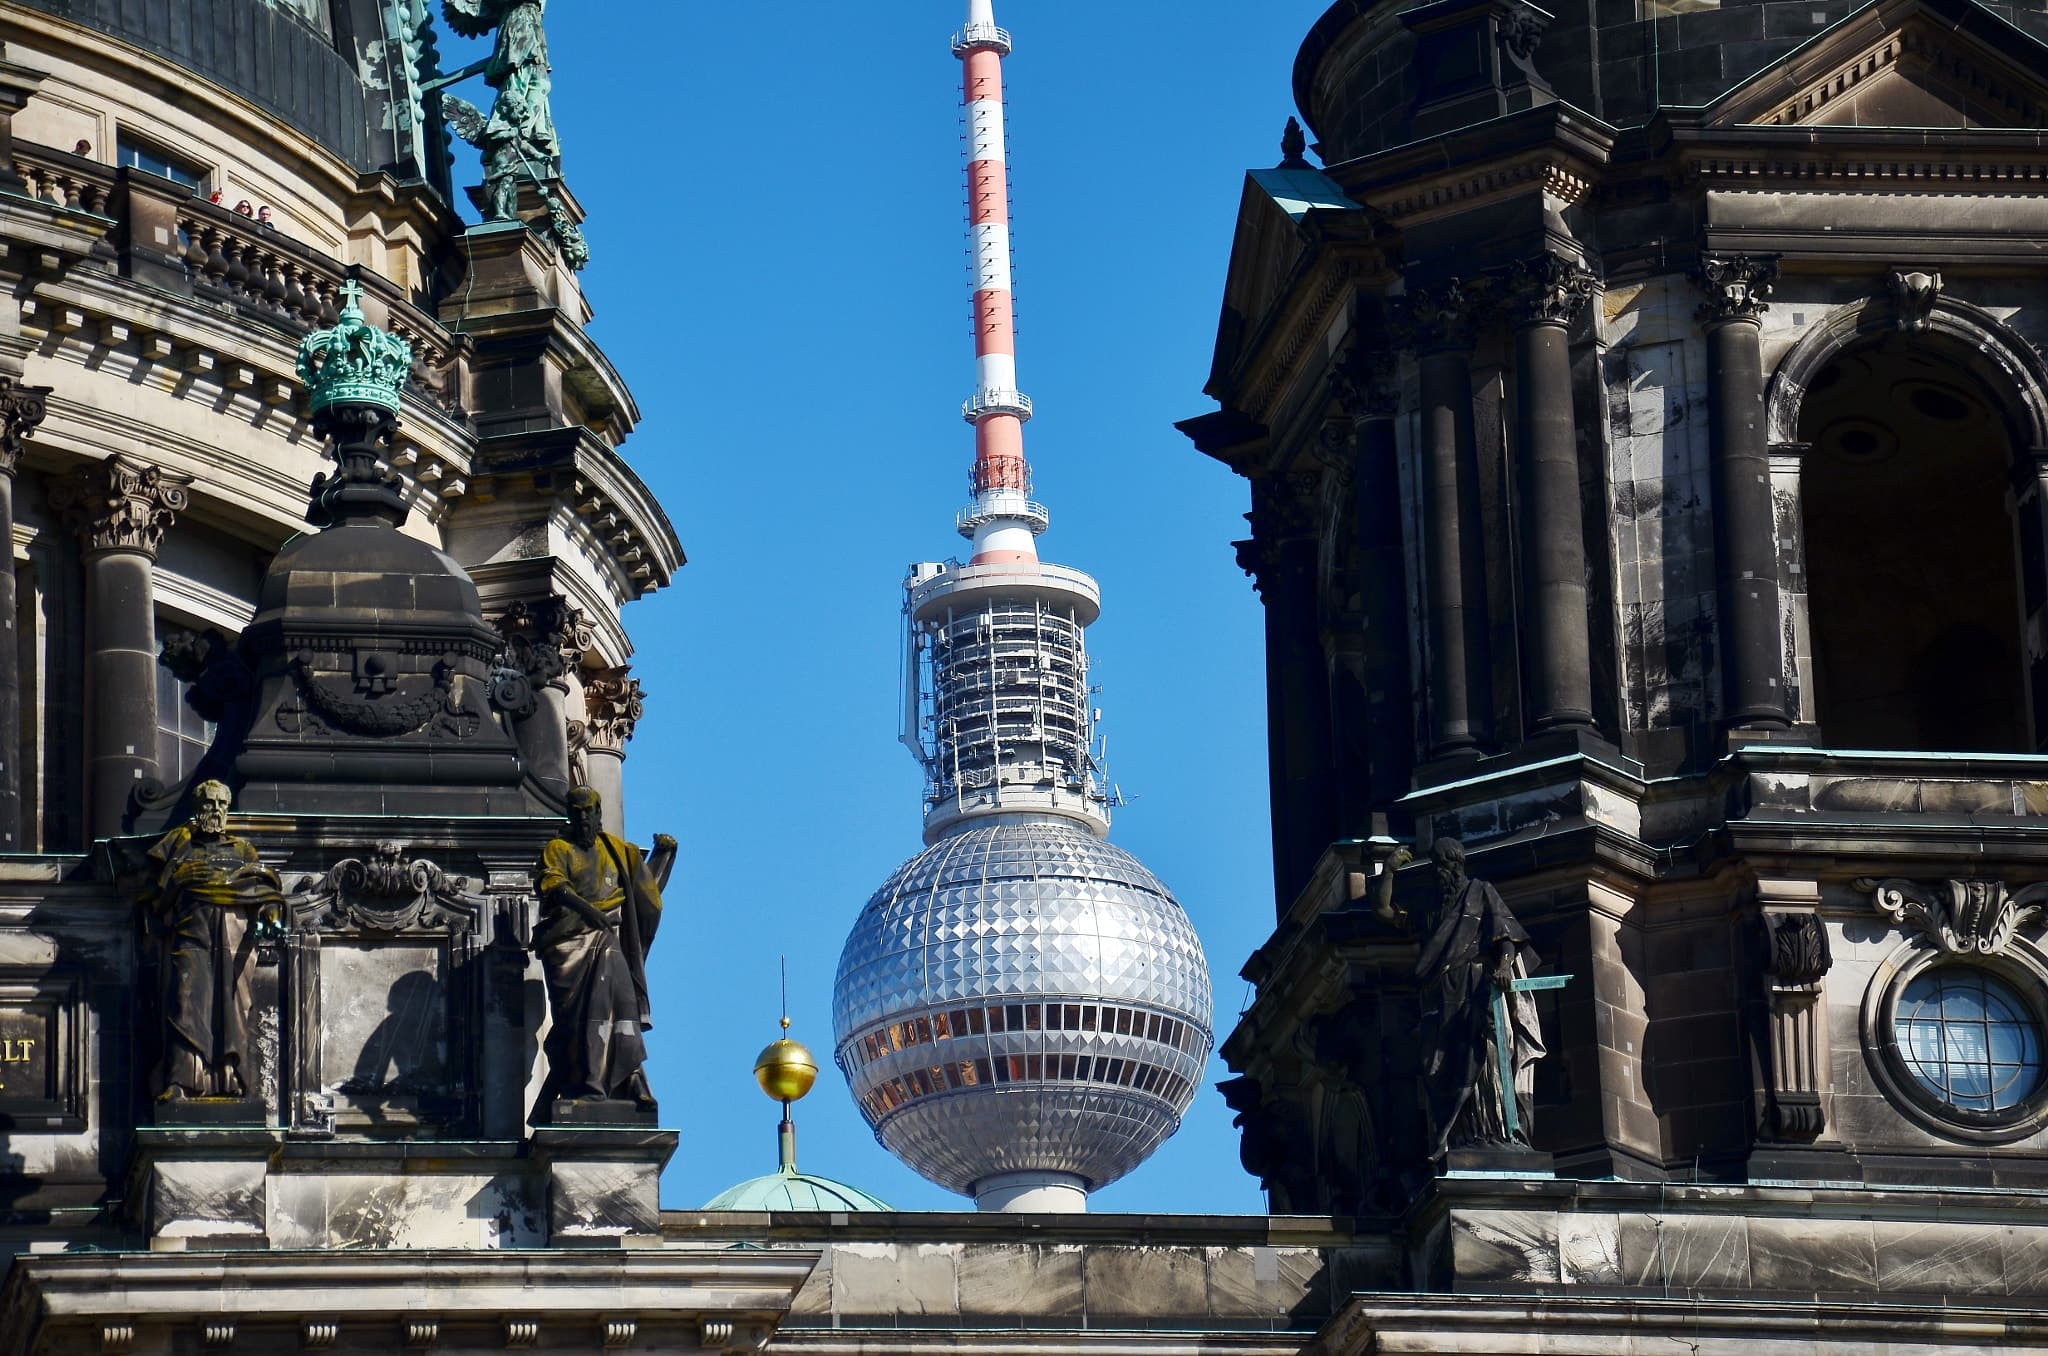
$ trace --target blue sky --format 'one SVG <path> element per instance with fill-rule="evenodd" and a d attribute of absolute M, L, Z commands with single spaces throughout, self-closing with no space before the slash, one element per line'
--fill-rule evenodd
<path fill-rule="evenodd" d="M 753 1057 L 776 1033 L 778 959 L 787 956 L 793 1029 L 827 1068 L 797 1112 L 803 1168 L 857 1184 L 906 1210 L 967 1205 L 900 1166 L 874 1142 L 830 1060 L 830 989 L 840 945 L 867 896 L 919 844 L 919 770 L 896 740 L 901 583 L 908 562 L 957 554 L 951 516 L 965 496 L 972 435 L 956 411 L 972 383 L 957 68 L 946 46 L 966 7 L 946 0 L 867 6 L 662 0 L 628 9 L 571 2 L 549 7 L 555 107 L 570 185 L 588 209 L 594 332 L 637 395 L 644 420 L 624 452 L 667 507 L 691 561 L 673 586 L 627 610 L 649 705 L 626 764 L 631 833 L 674 832 L 683 852 L 654 956 L 653 1086 L 684 1141 L 664 1180 L 664 1204 L 686 1209 L 774 1165 L 776 1108 L 752 1084 Z M 998 0 L 997 17 L 1017 38 L 1007 75 L 1021 385 L 1037 402 L 1026 445 L 1054 522 L 1040 553 L 1100 579 L 1106 609 L 1090 634 L 1114 777 L 1128 799 L 1111 835 L 1174 888 L 1204 940 L 1216 984 L 1218 1038 L 1232 1029 L 1247 992 L 1236 970 L 1272 927 L 1259 603 L 1227 544 L 1244 533 L 1245 485 L 1194 451 L 1171 422 L 1213 408 L 1202 394 L 1243 170 L 1277 162 L 1294 52 L 1325 0 L 1176 0 L 1172 3 Z M 1179 1134 L 1146 1166 L 1093 1198 L 1096 1210 L 1245 1211 L 1261 1208 L 1220 1096 L 1205 1085 Z"/>

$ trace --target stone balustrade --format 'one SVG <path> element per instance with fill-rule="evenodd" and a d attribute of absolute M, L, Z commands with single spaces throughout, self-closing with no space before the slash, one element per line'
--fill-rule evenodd
<path fill-rule="evenodd" d="M 123 273 L 136 273 L 139 258 L 154 283 L 164 284 L 166 269 L 179 268 L 196 297 L 232 302 L 247 319 L 270 323 L 293 348 L 306 330 L 335 323 L 340 286 L 352 275 L 350 267 L 274 227 L 193 194 L 164 205 L 156 201 L 174 184 L 32 143 L 16 142 L 14 167 L 36 199 L 66 208 L 115 218 Z M 461 419 L 468 385 L 468 346 L 396 284 L 365 269 L 357 274 L 374 313 L 381 304 L 384 325 L 413 345 L 415 359 L 409 389 L 430 404 Z M 169 224 L 176 237 L 168 249 L 152 247 L 145 224 Z M 170 221 L 166 223 L 151 209 L 161 206 Z"/>

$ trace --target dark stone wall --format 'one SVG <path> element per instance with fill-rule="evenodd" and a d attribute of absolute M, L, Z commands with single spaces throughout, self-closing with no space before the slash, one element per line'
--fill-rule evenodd
<path fill-rule="evenodd" d="M 382 93 L 366 85 L 358 68 L 357 47 L 381 37 L 374 5 L 336 3 L 335 34 L 324 34 L 263 0 L 18 0 L 28 7 L 91 28 L 153 53 L 243 97 L 310 136 L 361 170 L 377 169 L 393 159 L 390 133 L 377 130 L 387 122 Z"/>
<path fill-rule="evenodd" d="M 1651 18 L 1653 0 L 1555 0 L 1543 7 L 1554 13 L 1533 61 L 1560 99 L 1617 127 L 1640 123 L 1658 106 L 1686 107 L 1706 104 L 1860 7 L 1863 0 L 1722 0 L 1718 6 Z M 1318 140 L 1325 163 L 1339 163 L 1414 140 L 1408 114 L 1420 95 L 1413 69 L 1414 39 L 1394 17 L 1408 0 L 1339 0 L 1312 29 L 1296 60 L 1295 97 Z M 2048 0 L 1983 6 L 2036 38 L 2048 43 Z"/>

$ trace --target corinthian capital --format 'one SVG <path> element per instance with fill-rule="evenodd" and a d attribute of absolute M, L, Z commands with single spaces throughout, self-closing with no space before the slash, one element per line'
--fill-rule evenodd
<path fill-rule="evenodd" d="M 1399 412 L 1399 393 L 1396 381 L 1396 353 L 1385 347 L 1355 345 L 1345 350 L 1331 370 L 1330 389 L 1343 411 L 1354 420 L 1391 419 Z"/>
<path fill-rule="evenodd" d="M 629 677 L 629 666 L 587 669 L 583 673 L 583 694 L 590 747 L 623 755 L 623 747 L 633 736 L 637 722 L 644 713 L 644 693 L 639 680 Z"/>
<path fill-rule="evenodd" d="M 49 504 L 76 533 L 88 554 L 119 551 L 132 552 L 154 557 L 168 528 L 188 503 L 191 478 L 131 461 L 117 452 L 99 463 L 84 465 L 65 475 L 51 478 L 48 489 Z"/>
<path fill-rule="evenodd" d="M 1451 279 L 1439 287 L 1412 290 L 1407 294 L 1405 311 L 1400 328 L 1406 345 L 1421 353 L 1469 350 L 1473 342 L 1473 331 L 1484 301 L 1479 288 L 1458 279 Z"/>
<path fill-rule="evenodd" d="M 0 474 L 12 475 L 16 470 L 27 439 L 45 417 L 47 396 L 52 388 L 27 386 L 10 376 L 0 375 Z"/>
<path fill-rule="evenodd" d="M 1698 320 L 1709 326 L 1735 321 L 1759 322 L 1768 305 L 1773 283 L 1778 275 L 1778 257 L 1774 255 L 1726 255 L 1702 254 L 1692 276 L 1696 284 L 1704 290 L 1708 299 L 1698 310 Z"/>
<path fill-rule="evenodd" d="M 550 594 L 536 601 L 514 600 L 494 623 L 506 646 L 504 663 L 524 676 L 536 688 L 552 686 L 566 693 L 568 671 L 590 642 L 590 626 L 581 612 L 559 596 Z"/>
<path fill-rule="evenodd" d="M 1592 294 L 1595 279 L 1590 272 L 1577 264 L 1547 254 L 1531 261 L 1518 262 L 1509 269 L 1505 280 L 1507 297 L 1517 324 L 1569 324 Z"/>

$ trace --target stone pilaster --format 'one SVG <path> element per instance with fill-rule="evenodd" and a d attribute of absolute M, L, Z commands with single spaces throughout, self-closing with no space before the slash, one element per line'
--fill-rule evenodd
<path fill-rule="evenodd" d="M 1441 288 L 1409 294 L 1408 337 L 1419 365 L 1422 426 L 1423 554 L 1425 575 L 1430 757 L 1476 756 L 1492 744 L 1491 656 L 1486 609 L 1485 565 L 1471 383 L 1471 355 L 1476 299 L 1455 279 Z"/>
<path fill-rule="evenodd" d="M 604 829 L 623 836 L 623 765 L 626 747 L 644 710 L 644 694 L 639 680 L 629 677 L 629 665 L 581 671 L 585 712 L 587 784 L 602 796 Z"/>
<path fill-rule="evenodd" d="M 1784 687 L 1774 503 L 1771 490 L 1760 329 L 1777 266 L 1776 257 L 1702 255 L 1695 277 L 1709 298 L 1698 313 L 1706 332 L 1721 670 L 1725 722 L 1732 728 L 1785 728 L 1791 724 Z"/>
<path fill-rule="evenodd" d="M 1369 831 L 1369 815 L 1406 792 L 1415 754 L 1411 712 L 1412 689 L 1405 529 L 1401 510 L 1395 421 L 1400 405 L 1393 350 L 1363 347 L 1346 354 L 1333 372 L 1332 388 L 1351 423 L 1351 524 L 1363 618 L 1364 742 L 1369 751 L 1369 766 L 1344 776 L 1355 792 L 1347 798 L 1341 829 L 1345 836 L 1362 836 Z"/>
<path fill-rule="evenodd" d="M 85 730 L 88 836 L 97 838 L 124 833 L 136 790 L 157 778 L 155 686 L 157 661 L 152 568 L 164 534 L 188 503 L 190 479 L 116 454 L 52 480 L 47 494 L 52 507 L 77 534 L 84 554 L 85 644 Z"/>
<path fill-rule="evenodd" d="M 1593 725 L 1586 565 L 1567 329 L 1593 291 L 1593 277 L 1580 266 L 1548 255 L 1513 267 L 1508 278 L 1516 363 L 1516 439 L 1522 599 L 1518 617 L 1527 665 L 1528 728 L 1532 734 L 1558 729 L 1587 729 Z"/>
<path fill-rule="evenodd" d="M 1252 539 L 1237 543 L 1237 561 L 1251 576 L 1265 606 L 1271 797 L 1277 907 L 1283 916 L 1335 834 L 1327 660 L 1321 647 L 1314 512 L 1315 476 L 1266 476 L 1253 479 Z"/>
<path fill-rule="evenodd" d="M 45 416 L 49 388 L 25 386 L 13 376 L 0 375 L 0 852 L 20 852 L 36 846 L 23 841 L 20 729 L 20 652 L 17 631 L 17 586 L 13 544 L 13 499 L 14 481 L 26 440 Z"/>
<path fill-rule="evenodd" d="M 514 713 L 516 735 L 529 778 L 549 797 L 559 802 L 570 790 L 569 734 L 566 710 L 570 672 L 588 644 L 588 625 L 580 611 L 552 593 L 534 601 L 513 601 L 494 623 L 506 646 L 502 664 L 525 683 L 527 699 L 503 703 Z"/>

